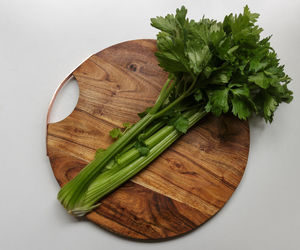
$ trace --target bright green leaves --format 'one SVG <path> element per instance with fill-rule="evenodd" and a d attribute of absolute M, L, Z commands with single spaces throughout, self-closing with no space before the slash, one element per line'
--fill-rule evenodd
<path fill-rule="evenodd" d="M 239 119 L 245 120 L 250 116 L 252 112 L 251 107 L 244 99 L 236 96 L 235 96 L 231 99 L 232 107 L 232 113 L 237 116 L 238 116 Z"/>
<path fill-rule="evenodd" d="M 189 60 L 189 66 L 192 71 L 195 75 L 199 75 L 206 66 L 210 60 L 212 56 L 212 55 L 208 46 L 197 42 L 197 40 L 192 41 L 188 40 L 186 50 L 186 54 Z"/>
<path fill-rule="evenodd" d="M 259 16 L 259 14 L 255 13 L 251 13 L 248 7 L 249 6 L 245 6 L 243 14 L 235 15 L 231 14 L 225 17 L 223 22 L 224 28 L 227 34 L 232 36 L 234 42 L 241 44 L 248 45 L 254 45 L 259 41 L 260 35 L 263 29 L 255 25 L 254 24 Z"/>
<path fill-rule="evenodd" d="M 215 48 L 220 47 L 221 40 L 222 42 L 226 36 L 226 34 L 222 27 L 222 24 L 218 23 L 218 25 L 216 24 L 218 27 L 218 29 L 213 30 L 211 34 L 210 35 L 210 42 Z M 212 26 L 215 27 L 217 26 Z"/>
<path fill-rule="evenodd" d="M 254 75 L 249 76 L 248 78 L 249 82 L 253 82 L 260 87 L 264 89 L 268 88 L 270 84 L 269 80 L 268 79 L 263 72 L 260 72 Z"/>
<path fill-rule="evenodd" d="M 157 44 L 158 50 L 156 54 L 160 66 L 166 71 L 177 75 L 180 73 L 187 73 L 191 75 L 195 78 L 199 75 L 208 64 L 212 56 L 208 43 L 210 32 L 208 29 L 207 24 L 210 20 L 203 19 L 201 23 L 190 22 L 186 17 L 187 10 L 183 7 L 176 10 L 176 15 L 167 15 L 165 18 L 159 17 L 151 19 L 151 25 L 162 31 L 157 36 Z M 217 28 L 213 29 L 217 31 Z"/>
<path fill-rule="evenodd" d="M 132 126 L 133 125 L 128 122 L 124 122 L 126 123 L 123 123 L 123 127 L 124 127 L 123 131 L 119 128 L 114 128 L 109 132 L 110 136 L 114 139 L 117 139 L 124 135 Z"/>
<path fill-rule="evenodd" d="M 157 36 L 157 46 L 159 50 L 159 51 L 155 53 L 161 67 L 165 70 L 171 73 L 186 72 L 188 72 L 187 65 L 187 61 L 184 54 L 183 49 L 183 45 L 181 40 L 176 38 L 172 38 L 170 35 L 164 32 L 160 32 Z"/>
<path fill-rule="evenodd" d="M 186 133 L 189 127 L 189 123 L 188 119 L 183 116 L 180 116 L 173 124 L 177 131 L 178 130 L 179 132 Z"/>
<path fill-rule="evenodd" d="M 262 109 L 264 117 L 266 121 L 271 122 L 273 121 L 273 116 L 274 112 L 276 109 L 279 103 L 270 95 L 268 93 L 264 93 L 263 96 L 264 96 L 263 101 L 263 105 Z"/>
<path fill-rule="evenodd" d="M 273 83 L 271 87 L 268 89 L 268 93 L 273 96 L 276 100 L 278 102 L 284 102 L 289 103 L 291 102 L 293 98 L 292 94 L 294 93 L 287 88 L 287 84 L 284 84 L 282 85 L 278 83 L 276 84 Z"/>
<path fill-rule="evenodd" d="M 122 136 L 122 132 L 120 128 L 113 128 L 109 133 L 110 135 L 113 139 L 117 139 L 121 137 Z"/>
<path fill-rule="evenodd" d="M 255 23 L 257 20 L 259 16 L 259 14 L 257 13 L 251 13 L 249 7 L 246 5 L 244 8 L 244 16 L 248 18 L 250 22 L 251 23 Z"/>
<path fill-rule="evenodd" d="M 131 128 L 132 126 L 132 124 L 128 122 L 124 122 L 123 125 L 123 126 L 125 129 L 125 131 L 124 132 Z"/>
<path fill-rule="evenodd" d="M 245 120 L 251 116 L 252 112 L 252 111 L 256 112 L 256 107 L 254 102 L 251 97 L 250 92 L 248 85 L 236 84 L 229 84 L 230 92 L 232 94 L 231 98 L 232 112 L 235 115 L 239 117 L 239 119 Z"/>
<path fill-rule="evenodd" d="M 198 23 L 193 20 L 190 21 L 187 30 L 188 36 L 193 39 L 189 39 L 191 40 L 195 40 L 202 43 L 207 45 L 211 42 L 212 38 L 211 39 L 212 34 L 221 30 L 221 26 L 213 20 L 202 18 Z"/>
<path fill-rule="evenodd" d="M 173 42 L 171 38 L 168 34 L 164 32 L 160 32 L 157 36 L 157 46 L 160 51 L 168 51 L 168 50 L 172 52 L 172 48 L 174 50 Z M 172 58 L 175 60 L 178 58 Z M 172 54 L 174 53 L 170 53 Z"/>
<path fill-rule="evenodd" d="M 284 72 L 284 67 L 280 65 L 277 55 L 270 45 L 271 36 L 261 39 L 260 35 L 263 29 L 256 25 L 259 14 L 251 12 L 246 5 L 243 13 L 238 15 L 231 14 L 225 17 L 222 23 L 211 19 L 202 18 L 198 21 L 186 19 L 187 10 L 183 7 L 176 10 L 176 15 L 169 15 L 152 19 L 152 25 L 160 30 L 157 39 L 158 50 L 156 54 L 161 67 L 168 72 L 173 74 L 179 84 L 183 78 L 186 84 L 175 87 L 170 100 L 175 100 L 185 93 L 185 89 L 191 85 L 193 81 L 197 81 L 194 88 L 191 92 L 193 96 L 192 100 L 198 105 L 203 104 L 206 111 L 218 116 L 224 113 L 231 112 L 241 119 L 248 119 L 253 113 L 263 116 L 265 120 L 271 122 L 277 106 L 282 102 L 290 102 L 292 98 L 292 93 L 287 86 L 291 79 Z"/>
<path fill-rule="evenodd" d="M 175 18 L 176 20 L 183 29 L 184 27 L 186 22 L 186 18 L 187 10 L 185 7 L 186 6 L 182 6 L 180 9 L 176 9 L 176 13 Z"/>
<path fill-rule="evenodd" d="M 157 43 L 158 51 L 155 53 L 160 65 L 165 71 L 176 74 L 183 72 L 189 72 L 188 62 L 186 58 L 184 50 L 185 42 L 185 27 L 187 22 L 186 17 L 187 10 L 184 6 L 180 9 L 176 9 L 176 16 L 170 14 L 165 17 L 157 17 L 151 19 L 151 25 L 161 31 L 157 36 Z"/>
<path fill-rule="evenodd" d="M 176 130 L 182 133 L 186 133 L 189 127 L 189 122 L 187 118 L 183 115 L 183 113 L 175 108 L 174 108 L 165 113 L 165 114 L 161 119 L 165 121 L 166 121 L 167 124 L 170 125 L 174 126 Z M 183 105 L 182 107 L 184 107 Z"/>
<path fill-rule="evenodd" d="M 248 98 L 250 97 L 250 93 L 249 89 L 247 85 L 237 84 L 230 84 L 227 86 L 231 89 L 230 90 L 234 96 L 240 97 L 244 97 Z"/>
<path fill-rule="evenodd" d="M 227 68 L 227 70 L 221 70 L 214 72 L 211 76 L 209 80 L 209 83 L 212 84 L 223 85 L 229 82 L 231 78 L 232 74 L 232 70 Z"/>
<path fill-rule="evenodd" d="M 143 142 L 145 141 L 137 141 L 134 146 L 138 151 L 139 151 L 140 155 L 144 156 L 148 154 L 150 150 L 148 146 Z"/>
<path fill-rule="evenodd" d="M 176 20 L 174 16 L 175 15 L 170 14 L 165 17 L 161 17 L 151 18 L 151 25 L 156 28 L 167 33 L 172 34 L 173 34 L 174 30 L 176 30 Z"/>
<path fill-rule="evenodd" d="M 224 113 L 228 112 L 229 108 L 228 101 L 228 97 L 229 89 L 227 88 L 223 89 L 224 90 L 221 89 L 212 91 L 208 91 L 208 96 L 209 100 L 206 106 L 205 105 L 205 109 L 207 112 L 211 112 L 215 115 L 218 116 Z"/>
<path fill-rule="evenodd" d="M 231 110 L 233 114 L 239 117 L 239 119 L 245 120 L 250 117 L 251 113 L 256 110 L 255 104 L 251 98 L 249 89 L 248 89 L 247 85 L 237 84 L 229 84 L 228 87 L 221 90 L 216 90 L 208 91 L 207 93 L 209 100 L 205 107 L 207 112 L 211 112 L 215 115 L 218 116 Z"/>
<path fill-rule="evenodd" d="M 261 61 L 256 58 L 254 58 L 254 59 L 250 61 L 250 65 L 249 70 L 250 71 L 256 72 L 255 73 L 264 68 L 268 65 L 268 62 L 264 61 Z"/>
<path fill-rule="evenodd" d="M 156 28 L 167 33 L 172 35 L 177 31 L 178 27 L 178 25 L 182 26 L 184 25 L 187 12 L 187 10 L 183 5 L 181 8 L 176 10 L 176 15 L 174 16 L 173 14 L 169 14 L 165 17 L 161 17 L 151 18 L 151 25 Z"/>

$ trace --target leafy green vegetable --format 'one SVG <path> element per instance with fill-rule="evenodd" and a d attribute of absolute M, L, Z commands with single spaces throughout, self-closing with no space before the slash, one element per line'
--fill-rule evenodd
<path fill-rule="evenodd" d="M 148 154 L 150 150 L 148 146 L 142 141 L 137 141 L 135 145 L 135 148 L 139 151 L 140 155 L 144 156 Z"/>
<path fill-rule="evenodd" d="M 187 118 L 183 116 L 180 116 L 174 123 L 174 125 L 175 129 L 179 131 L 179 132 L 186 133 L 188 129 L 189 125 L 189 122 Z"/>
<path fill-rule="evenodd" d="M 203 94 L 201 90 L 199 89 L 195 92 L 194 97 L 197 102 L 198 102 L 202 100 L 203 98 Z"/>
<path fill-rule="evenodd" d="M 114 139 L 117 139 L 121 137 L 123 133 L 122 132 L 120 128 L 114 128 L 109 132 L 110 136 Z"/>
<path fill-rule="evenodd" d="M 129 129 L 132 125 L 132 124 L 128 122 L 124 122 L 126 123 L 123 123 L 123 127 L 126 129 Z"/>
<path fill-rule="evenodd" d="M 284 73 L 284 67 L 280 65 L 277 55 L 270 45 L 270 37 L 260 39 L 260 33 L 264 30 L 255 24 L 260 14 L 251 13 L 247 5 L 243 14 L 235 15 L 231 14 L 225 17 L 223 23 L 203 18 L 198 22 L 184 18 L 187 12 L 185 7 L 176 10 L 176 15 L 169 15 L 165 18 L 159 17 L 151 19 L 153 26 L 161 30 L 157 37 L 157 45 L 159 49 L 157 53 L 159 63 L 165 70 L 178 76 L 190 74 L 197 82 L 194 95 L 197 101 L 202 100 L 207 102 L 205 106 L 207 112 L 211 112 L 218 116 L 229 111 L 243 119 L 248 119 L 253 113 L 264 116 L 265 120 L 271 122 L 277 106 L 282 102 L 290 102 L 292 98 L 292 92 L 284 87 L 290 82 L 290 78 Z M 172 64 L 168 63 L 171 55 L 177 66 L 171 69 Z M 164 24 L 167 19 L 170 24 L 166 31 Z M 239 88 L 232 89 L 232 84 L 238 84 Z"/>
<path fill-rule="evenodd" d="M 133 125 L 128 122 L 124 122 L 126 123 L 123 123 L 123 128 L 124 126 L 123 133 L 122 130 L 119 128 L 114 128 L 109 132 L 110 136 L 114 139 L 117 139 L 124 135 L 132 126 Z"/>
<path fill-rule="evenodd" d="M 157 50 L 155 54 L 159 64 L 169 75 L 154 105 L 138 115 L 142 118 L 136 124 L 123 123 L 123 129 L 115 128 L 110 133 L 111 137 L 118 139 L 105 150 L 100 150 L 92 161 L 72 180 L 62 188 L 58 195 L 58 199 L 68 211 L 78 216 L 82 216 L 97 206 L 97 201 L 130 178 L 152 161 L 193 125 L 209 113 L 218 116 L 227 113 L 231 113 L 240 119 L 246 120 L 253 115 L 262 116 L 266 122 L 272 122 L 275 111 L 280 103 L 292 101 L 292 92 L 288 88 L 291 79 L 284 71 L 284 66 L 280 64 L 275 51 L 271 46 L 270 42 L 271 36 L 261 39 L 260 35 L 263 29 L 256 24 L 259 14 L 250 12 L 247 5 L 242 14 L 237 15 L 226 15 L 222 22 L 202 17 L 199 21 L 187 19 L 187 9 L 183 5 L 176 13 L 161 17 L 151 18 L 151 25 L 160 30 L 157 36 Z"/>

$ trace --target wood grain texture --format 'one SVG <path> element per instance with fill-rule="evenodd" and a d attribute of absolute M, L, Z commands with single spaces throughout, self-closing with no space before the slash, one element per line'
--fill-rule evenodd
<path fill-rule="evenodd" d="M 138 239 L 162 239 L 177 236 L 196 228 L 217 213 L 229 199 L 241 180 L 246 166 L 249 148 L 249 128 L 247 122 L 240 121 L 231 115 L 218 118 L 211 116 L 207 117 L 180 139 L 143 171 L 102 200 L 102 204 L 95 210 L 85 217 L 90 220 L 108 230 L 123 236 Z M 108 134 L 113 127 L 122 126 L 123 122 L 136 122 L 138 118 L 137 114 L 153 104 L 167 76 L 157 64 L 154 54 L 156 47 L 155 40 L 136 40 L 114 45 L 92 56 L 77 68 L 73 73 L 78 82 L 80 91 L 78 103 L 72 114 L 60 122 L 48 124 L 47 133 L 47 151 L 55 177 L 60 185 L 64 185 L 78 173 L 94 156 L 95 150 L 99 148 L 106 148 L 112 141 Z"/>

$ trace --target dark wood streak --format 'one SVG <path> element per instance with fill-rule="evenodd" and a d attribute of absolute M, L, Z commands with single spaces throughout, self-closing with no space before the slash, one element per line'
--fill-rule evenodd
<path fill-rule="evenodd" d="M 174 237 L 189 232 L 205 222 L 221 209 L 239 184 L 246 166 L 249 148 L 249 128 L 247 122 L 240 122 L 237 118 L 225 116 L 218 118 L 208 116 L 167 150 L 157 159 L 137 175 L 101 200 L 102 205 L 87 215 L 87 219 L 108 230 L 119 235 L 136 239 L 164 239 Z M 105 148 L 111 144 L 112 140 L 108 134 L 113 127 L 122 126 L 123 121 L 136 122 L 138 118 L 137 114 L 153 104 L 168 74 L 158 66 L 154 53 L 156 49 L 156 40 L 137 40 L 123 43 L 110 47 L 92 56 L 76 69 L 73 73 L 79 84 L 80 92 L 78 103 L 70 116 L 60 122 L 47 125 L 47 151 L 55 177 L 61 186 L 77 175 L 81 168 L 94 157 L 95 150 L 100 147 Z"/>
<path fill-rule="evenodd" d="M 89 113 L 86 111 L 79 108 L 76 108 L 76 110 L 85 114 L 93 118 L 94 119 L 95 119 L 101 122 L 105 123 L 110 126 L 115 127 L 119 125 L 120 124 L 113 123 L 104 119 L 102 119 L 94 115 Z"/>
<path fill-rule="evenodd" d="M 165 202 L 167 205 L 168 210 L 170 210 L 172 215 L 173 216 L 177 218 L 181 225 L 181 223 L 182 223 L 186 225 L 187 227 L 191 229 L 196 227 L 197 225 L 192 221 L 186 217 L 181 214 L 180 214 L 178 210 L 174 204 L 174 200 L 170 199 L 165 200 Z M 159 213 L 161 210 L 160 206 L 158 205 L 160 202 L 161 201 L 157 199 L 153 199 L 156 201 L 155 204 L 155 208 L 156 208 Z"/>
<path fill-rule="evenodd" d="M 120 188 L 120 194 L 125 191 L 129 193 L 134 192 L 136 189 L 139 194 L 137 196 L 137 202 L 144 198 L 142 196 L 153 197 L 148 201 L 156 201 L 155 203 L 151 202 L 146 202 L 146 210 L 150 216 L 148 219 L 141 218 L 139 215 L 136 215 L 129 210 L 122 206 L 122 204 L 115 207 L 110 204 L 111 197 L 108 197 L 108 201 L 103 202 L 96 210 L 97 214 L 104 215 L 108 218 L 113 219 L 118 223 L 129 228 L 130 230 L 136 230 L 131 227 L 145 227 L 148 229 L 142 230 L 149 238 L 156 238 L 158 233 L 157 229 L 162 230 L 164 234 L 168 235 L 172 235 L 177 234 L 179 230 L 189 231 L 196 226 L 192 221 L 185 217 L 180 214 L 175 204 L 179 205 L 181 203 L 171 199 L 167 199 L 162 195 L 158 193 L 150 191 L 141 186 L 130 182 L 128 182 Z M 162 221 L 158 221 L 157 213 L 162 213 L 167 217 Z M 165 226 L 164 222 L 171 216 L 173 219 L 173 225 L 168 223 Z M 135 201 L 129 201 L 128 208 L 132 208 L 131 207 Z M 126 217 L 126 222 L 124 225 L 124 214 Z M 185 204 L 181 204 L 182 206 L 186 206 Z M 114 196 L 114 192 L 113 194 L 110 196 Z M 158 206 L 157 204 L 162 204 Z M 110 211 L 108 214 L 108 210 Z"/>
<path fill-rule="evenodd" d="M 230 183 L 226 182 L 223 178 L 221 178 L 208 169 L 197 163 L 197 162 L 183 154 L 178 151 L 171 148 L 168 150 L 171 150 L 175 152 L 181 157 L 182 157 L 190 161 L 197 166 L 202 169 L 209 174 L 214 178 L 218 180 L 219 181 L 220 181 L 225 185 L 234 191 L 236 187 Z"/>
<path fill-rule="evenodd" d="M 155 172 L 154 173 L 159 176 L 163 179 L 166 180 L 164 181 L 178 187 L 183 190 L 187 192 L 189 194 L 194 195 L 196 194 L 191 191 L 182 187 L 166 178 L 163 176 Z M 208 204 L 218 209 L 220 209 L 220 207 L 215 204 L 214 203 L 209 201 L 210 200 L 205 200 L 199 197 L 201 200 L 207 204 Z M 148 171 L 151 171 L 149 168 Z"/>
<path fill-rule="evenodd" d="M 108 216 L 106 213 L 102 213 L 96 209 L 95 212 L 95 213 L 104 217 L 110 220 L 112 220 L 120 225 L 121 225 L 131 230 L 132 231 L 133 231 L 144 236 L 146 237 L 144 238 L 149 238 L 149 235 L 148 235 L 137 230 L 133 228 L 128 226 L 128 223 L 123 223 L 117 220 L 113 217 L 112 216 Z M 108 209 L 113 211 L 113 209 L 108 206 L 107 207 Z M 103 206 L 102 204 L 101 206 Z"/>
<path fill-rule="evenodd" d="M 97 148 L 93 148 L 89 147 L 86 145 L 81 144 L 77 142 L 76 142 L 64 137 L 62 137 L 58 135 L 50 133 L 47 134 L 50 136 L 55 137 L 68 142 L 74 144 L 78 145 L 79 146 L 83 147 L 93 150 L 95 150 L 96 152 Z"/>
<path fill-rule="evenodd" d="M 107 205 L 106 207 L 109 211 L 110 210 L 116 214 L 117 214 L 120 216 L 122 216 L 125 211 L 128 217 L 130 222 L 133 224 L 138 223 L 136 224 L 146 225 L 147 227 L 152 226 L 156 226 L 156 224 L 152 222 L 147 221 L 141 218 L 139 218 L 132 213 L 129 212 L 129 211 L 122 209 L 124 210 L 118 211 L 117 209 L 113 209 L 111 206 Z M 174 233 L 174 232 L 176 232 L 171 229 L 165 227 L 161 225 L 160 226 L 161 229 L 170 231 Z M 128 226 L 128 220 L 126 224 L 124 224 L 120 222 L 118 223 L 129 228 L 132 230 L 132 228 Z M 112 217 L 109 219 L 116 219 L 116 217 Z M 100 214 L 102 213 L 96 212 Z M 147 235 L 150 237 L 152 236 Z M 155 232 L 156 234 L 156 231 Z"/>
<path fill-rule="evenodd" d="M 87 156 L 87 152 L 91 150 L 86 147 L 72 142 L 72 143 L 67 140 L 63 139 L 65 138 L 60 138 L 56 136 L 50 136 L 49 134 L 48 139 L 48 155 L 50 159 L 52 166 L 52 168 L 56 167 L 57 164 L 52 164 L 52 160 L 56 158 L 58 154 L 60 158 L 66 159 L 74 157 L 79 160 L 84 161 L 86 165 L 89 161 L 89 157 Z M 70 149 L 70 148 L 74 149 L 72 148 L 78 146 L 87 150 L 82 151 L 84 152 L 84 157 L 80 157 L 79 155 L 74 155 Z M 52 144 L 56 144 L 56 146 L 50 145 Z M 56 142 L 57 139 L 59 139 L 59 142 Z M 66 154 L 68 154 L 68 157 L 65 157 Z M 63 144 L 63 148 L 62 149 L 61 144 Z M 64 157 L 60 156 L 63 155 Z M 58 179 L 57 175 L 56 178 Z M 95 150 L 92 151 L 95 152 Z"/>

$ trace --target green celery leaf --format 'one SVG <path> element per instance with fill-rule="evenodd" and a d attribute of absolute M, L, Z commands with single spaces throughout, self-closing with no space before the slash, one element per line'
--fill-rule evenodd
<path fill-rule="evenodd" d="M 212 55 L 208 46 L 200 43 L 194 40 L 195 41 L 188 41 L 187 43 L 186 54 L 189 60 L 189 65 L 195 75 L 197 75 L 203 71 L 203 70 L 207 65 L 212 56 Z"/>
<path fill-rule="evenodd" d="M 186 133 L 187 131 L 189 126 L 189 122 L 187 118 L 181 115 L 174 123 L 175 124 L 173 124 L 177 131 L 178 130 L 179 132 Z"/>
<path fill-rule="evenodd" d="M 268 62 L 264 61 L 260 61 L 256 58 L 254 58 L 254 59 L 250 61 L 250 66 L 249 70 L 255 72 L 255 73 L 266 67 L 268 64 Z"/>
<path fill-rule="evenodd" d="M 282 89 L 280 93 L 281 102 L 282 101 L 288 103 L 290 103 L 293 99 L 293 92 L 287 88 L 287 83 L 283 85 L 282 84 Z"/>
<path fill-rule="evenodd" d="M 165 71 L 175 73 L 175 74 L 179 72 L 188 72 L 188 71 L 185 67 L 180 61 L 180 59 L 179 59 L 171 53 L 167 52 L 156 52 L 155 54 L 159 62 L 159 64 Z"/>
<path fill-rule="evenodd" d="M 250 75 L 248 78 L 249 82 L 253 82 L 260 87 L 264 89 L 268 88 L 270 84 L 270 82 L 268 78 L 267 78 L 263 72 L 260 72 L 254 75 Z"/>
<path fill-rule="evenodd" d="M 232 72 L 230 69 L 225 69 L 223 70 L 217 71 L 214 73 L 212 75 L 209 80 L 210 84 L 214 84 L 221 85 L 225 84 L 229 82 L 231 78 Z"/>
<path fill-rule="evenodd" d="M 227 88 L 223 89 L 222 89 L 210 91 L 208 93 L 209 101 L 205 108 L 206 110 L 212 112 L 214 115 L 219 116 L 223 113 L 224 113 L 228 112 L 229 108 L 228 101 L 228 95 L 229 89 Z"/>
<path fill-rule="evenodd" d="M 232 113 L 237 116 L 238 116 L 239 119 L 246 120 L 251 114 L 251 108 L 246 101 L 241 98 L 237 96 L 236 96 L 231 99 L 232 107 Z"/>
<path fill-rule="evenodd" d="M 234 46 L 227 51 L 227 53 L 230 55 L 234 53 L 232 52 L 235 52 L 239 47 L 240 46 L 236 45 Z"/>
<path fill-rule="evenodd" d="M 175 15 L 169 14 L 165 17 L 161 17 L 151 18 L 151 25 L 156 28 L 165 32 L 170 33 L 168 34 L 173 34 L 176 30 L 176 20 L 174 16 Z"/>
<path fill-rule="evenodd" d="M 238 96 L 241 97 L 241 96 L 248 97 L 250 96 L 250 91 L 247 85 L 233 84 L 229 84 L 229 87 L 231 92 L 234 96 Z"/>
<path fill-rule="evenodd" d="M 219 47 L 221 41 L 225 38 L 226 34 L 222 28 L 221 30 L 221 24 L 217 25 L 219 26 L 219 30 L 215 31 L 213 31 L 210 35 L 210 39 L 211 43 L 215 46 L 213 47 Z"/>
<path fill-rule="evenodd" d="M 123 127 L 128 129 L 128 128 L 132 127 L 132 124 L 128 122 L 124 122 L 123 125 Z"/>
<path fill-rule="evenodd" d="M 171 102 L 178 98 L 185 90 L 184 86 L 190 86 L 191 82 L 196 79 L 197 83 L 193 95 L 193 102 L 203 102 L 206 111 L 218 115 L 229 111 L 242 119 L 246 119 L 253 112 L 264 117 L 268 121 L 272 121 L 272 113 L 275 106 L 282 102 L 291 102 L 293 93 L 286 86 L 292 80 L 284 72 L 284 66 L 280 65 L 276 54 L 270 43 L 271 36 L 261 39 L 261 33 L 263 29 L 256 25 L 259 14 L 250 12 L 249 7 L 245 5 L 243 13 L 236 15 L 231 14 L 226 16 L 222 22 L 218 22 L 212 19 L 202 18 L 196 21 L 187 19 L 187 10 L 183 7 L 176 10 L 176 14 L 152 19 L 152 26 L 161 30 L 156 39 L 158 50 L 156 54 L 159 64 L 164 70 L 175 76 L 178 80 L 185 79 L 185 85 L 179 85 L 174 88 L 167 100 Z M 176 114 L 165 118 L 174 122 L 181 114 Z"/>
<path fill-rule="evenodd" d="M 159 32 L 157 36 L 157 46 L 160 51 L 170 51 L 174 49 L 174 46 L 172 38 L 170 35 L 164 32 Z M 178 58 L 172 58 L 175 60 Z"/>
<path fill-rule="evenodd" d="M 184 27 L 185 21 L 186 23 L 186 19 L 187 9 L 184 7 L 186 6 L 182 6 L 180 9 L 176 9 L 176 13 L 175 17 L 177 21 L 180 25 L 182 27 Z"/>
<path fill-rule="evenodd" d="M 276 109 L 278 105 L 278 102 L 270 95 L 266 93 L 265 95 L 263 111 L 264 111 L 264 117 L 266 121 L 272 122 L 273 120 L 273 116 Z"/>
<path fill-rule="evenodd" d="M 144 156 L 148 154 L 150 150 L 148 146 L 142 141 L 138 141 L 135 143 L 135 147 L 139 152 L 142 156 Z"/>
<path fill-rule="evenodd" d="M 114 139 L 117 139 L 121 137 L 122 135 L 122 130 L 121 132 L 120 128 L 114 128 L 109 132 L 110 136 Z"/>
<path fill-rule="evenodd" d="M 197 102 L 198 102 L 202 100 L 203 98 L 203 94 L 201 90 L 199 89 L 195 92 L 194 97 Z"/>
<path fill-rule="evenodd" d="M 228 36 L 226 37 L 221 41 L 220 42 L 216 48 L 216 50 L 218 57 L 222 60 L 228 60 L 228 51 L 231 49 L 232 45 L 232 39 Z"/>
<path fill-rule="evenodd" d="M 197 41 L 200 43 L 204 45 L 207 45 L 209 42 L 211 30 L 210 32 L 210 26 L 212 22 L 210 20 L 202 18 L 199 22 L 195 22 L 194 20 L 191 20 L 189 24 L 188 30 L 191 34 L 191 37 L 194 38 L 189 40 L 191 41 Z"/>
<path fill-rule="evenodd" d="M 257 13 L 251 13 L 249 8 L 247 4 L 244 8 L 244 15 L 248 17 L 250 21 L 250 22 L 255 23 L 260 15 Z"/>

